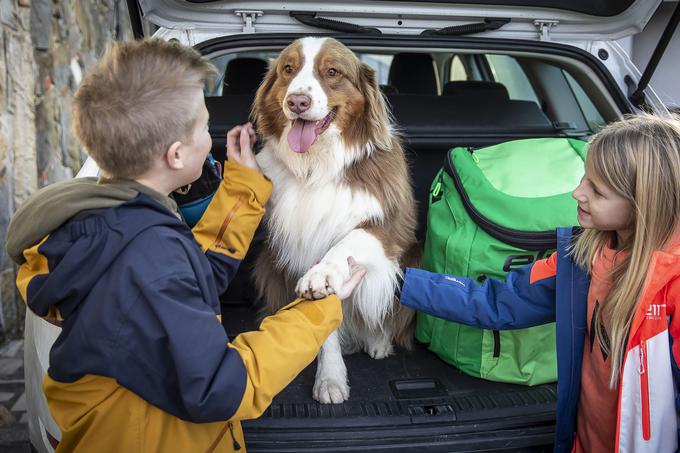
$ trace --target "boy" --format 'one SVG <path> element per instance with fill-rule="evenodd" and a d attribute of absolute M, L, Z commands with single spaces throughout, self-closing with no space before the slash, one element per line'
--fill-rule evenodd
<path fill-rule="evenodd" d="M 8 234 L 7 250 L 20 267 L 16 283 L 30 309 L 63 328 L 50 353 L 50 365 L 43 387 L 51 412 L 62 433 L 57 451 L 136 452 L 245 450 L 239 420 L 258 417 L 282 389 L 313 360 L 325 338 L 341 323 L 340 297 L 347 297 L 363 275 L 357 268 L 338 294 L 313 302 L 299 299 L 263 322 L 259 331 L 241 334 L 230 343 L 220 323 L 219 295 L 224 291 L 247 250 L 271 190 L 271 183 L 261 174 L 250 147 L 256 138 L 250 123 L 229 131 L 224 179 L 201 221 L 191 230 L 178 218 L 177 207 L 167 194 L 197 179 L 211 144 L 202 88 L 215 69 L 194 50 L 158 40 L 149 40 L 115 45 L 83 82 L 74 98 L 73 109 L 76 136 L 107 178 L 83 178 L 47 187 L 29 199 L 15 215 Z"/>

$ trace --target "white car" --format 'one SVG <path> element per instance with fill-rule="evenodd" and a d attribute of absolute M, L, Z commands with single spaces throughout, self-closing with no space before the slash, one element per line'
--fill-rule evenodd
<path fill-rule="evenodd" d="M 647 84 L 652 68 L 640 87 L 641 73 L 617 41 L 641 31 L 662 0 L 469 0 L 465 4 L 443 1 L 290 1 L 128 0 L 128 5 L 136 37 L 152 27 L 156 36 L 196 47 L 221 70 L 220 82 L 207 96 L 216 159 L 224 159 L 225 131 L 247 119 L 256 88 L 270 59 L 295 38 L 312 34 L 332 34 L 374 68 L 408 146 L 419 209 L 419 238 L 424 238 L 428 190 L 447 150 L 453 146 L 482 146 L 517 138 L 561 136 L 585 139 L 607 123 L 642 108 L 664 113 L 665 107 Z M 462 374 L 419 345 L 414 351 L 401 351 L 379 362 L 359 353 L 346 358 L 353 384 L 351 398 L 342 405 L 320 405 L 311 399 L 314 367 L 308 368 L 277 398 L 262 418 L 244 424 L 249 451 L 327 452 L 356 451 L 404 452 L 419 449 L 430 451 L 550 451 L 553 439 L 557 385 L 551 384 L 529 387 L 485 381 Z M 49 350 L 61 330 L 28 312 L 26 317 L 25 340 L 26 391 L 31 444 L 40 452 L 53 451 L 53 442 L 61 436 L 50 415 L 40 386 L 49 364 Z M 246 263 L 223 300 L 223 319 L 229 336 L 254 327 L 253 294 Z M 504 87 L 514 108 L 505 109 L 479 98 L 478 87 Z M 472 91 L 449 105 L 430 101 L 444 98 L 452 88 Z M 97 174 L 96 164 L 88 160 L 77 176 Z M 261 236 L 257 235 L 247 262 L 258 249 Z"/>

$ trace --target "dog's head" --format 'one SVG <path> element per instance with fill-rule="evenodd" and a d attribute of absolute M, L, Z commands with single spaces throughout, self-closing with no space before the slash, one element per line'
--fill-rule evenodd
<path fill-rule="evenodd" d="M 368 152 L 375 147 L 389 149 L 391 143 L 389 115 L 372 68 L 359 60 L 353 52 L 335 39 L 307 37 L 297 40 L 284 49 L 276 60 L 271 63 L 269 70 L 257 92 L 252 114 L 262 135 L 282 139 L 280 143 L 287 143 L 290 152 L 301 154 L 322 152 L 331 136 L 344 142 L 344 148 L 357 153 Z"/>

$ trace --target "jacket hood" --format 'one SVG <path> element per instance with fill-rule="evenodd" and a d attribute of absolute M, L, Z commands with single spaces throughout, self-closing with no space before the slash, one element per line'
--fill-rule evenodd
<path fill-rule="evenodd" d="M 8 253 L 20 266 L 17 278 L 17 286 L 28 306 L 39 316 L 50 318 L 66 318 L 90 292 L 120 253 L 142 232 L 153 226 L 166 226 L 190 235 L 190 230 L 178 217 L 172 200 L 132 181 L 98 181 L 92 177 L 54 185 L 39 192 L 25 203 L 12 221 L 9 229 L 7 243 Z"/>
<path fill-rule="evenodd" d="M 109 208 L 120 205 L 134 198 L 140 193 L 144 193 L 176 213 L 177 207 L 172 199 L 134 181 L 119 179 L 102 179 L 87 177 L 56 183 L 40 190 L 28 198 L 16 212 L 9 225 L 6 241 L 6 247 L 8 254 L 13 261 L 20 265 L 26 261 L 23 255 L 24 250 L 36 245 L 44 238 L 72 218 L 84 211 Z"/>

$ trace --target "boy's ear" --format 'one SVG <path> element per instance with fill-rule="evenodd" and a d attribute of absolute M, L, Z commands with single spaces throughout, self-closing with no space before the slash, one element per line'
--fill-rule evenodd
<path fill-rule="evenodd" d="M 181 141 L 177 141 L 172 143 L 168 149 L 165 154 L 165 159 L 167 164 L 170 168 L 175 170 L 179 170 L 184 168 L 183 155 L 184 150 Z"/>

